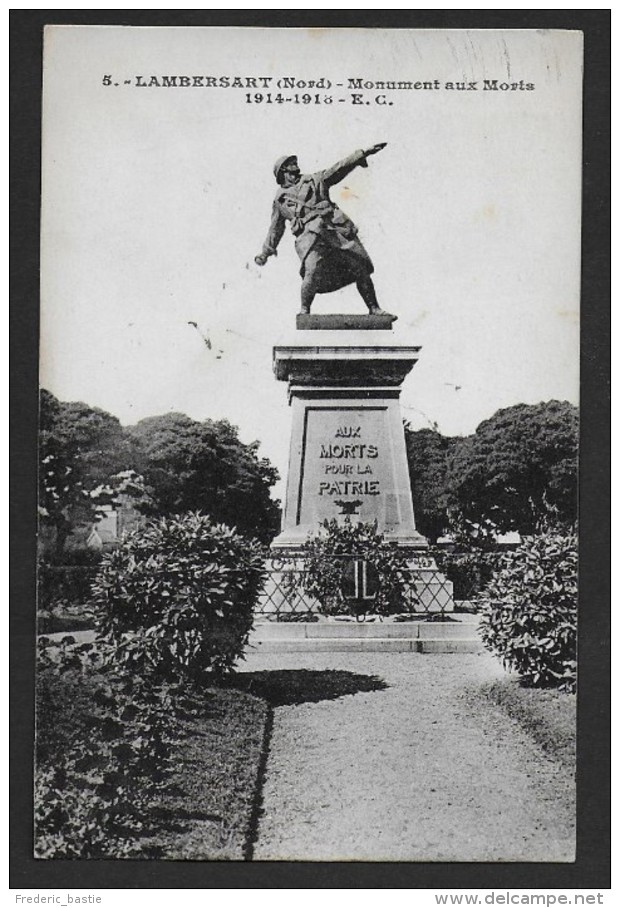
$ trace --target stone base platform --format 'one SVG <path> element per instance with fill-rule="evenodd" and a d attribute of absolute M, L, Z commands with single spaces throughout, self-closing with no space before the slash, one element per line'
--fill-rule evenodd
<path fill-rule="evenodd" d="M 483 651 L 483 645 L 477 633 L 478 616 L 465 615 L 448 622 L 424 622 L 420 621 L 396 623 L 388 620 L 369 622 L 348 622 L 330 621 L 286 623 L 266 622 L 256 625 L 250 637 L 246 652 L 286 653 L 335 652 L 475 653 Z"/>
<path fill-rule="evenodd" d="M 331 314 L 306 314 L 298 313 L 296 317 L 296 326 L 297 330 L 379 330 L 391 330 L 393 322 L 397 320 L 397 316 L 387 313 L 378 315 L 362 314 L 356 314 L 350 315 L 337 313 Z"/>

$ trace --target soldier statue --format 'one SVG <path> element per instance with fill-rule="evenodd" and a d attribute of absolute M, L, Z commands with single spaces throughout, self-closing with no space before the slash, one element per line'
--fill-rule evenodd
<path fill-rule="evenodd" d="M 358 166 L 367 167 L 367 158 L 383 149 L 387 143 L 380 143 L 366 150 L 359 150 L 328 169 L 312 174 L 301 174 L 296 155 L 283 156 L 274 165 L 274 174 L 279 187 L 274 200 L 270 228 L 261 253 L 254 258 L 258 265 L 264 265 L 269 257 L 275 254 L 288 220 L 295 239 L 295 247 L 301 262 L 301 314 L 309 314 L 315 294 L 332 292 L 354 282 L 371 315 L 385 313 L 379 308 L 371 275 L 374 269 L 372 262 L 359 239 L 356 226 L 329 197 L 329 190 Z"/>

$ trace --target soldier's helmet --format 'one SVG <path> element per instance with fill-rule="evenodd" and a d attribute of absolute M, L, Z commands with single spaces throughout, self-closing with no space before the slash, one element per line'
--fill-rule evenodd
<path fill-rule="evenodd" d="M 293 161 L 297 162 L 297 155 L 288 155 L 279 158 L 276 162 L 273 169 L 275 178 L 279 185 L 281 182 L 281 171 L 285 164 L 289 163 Z"/>

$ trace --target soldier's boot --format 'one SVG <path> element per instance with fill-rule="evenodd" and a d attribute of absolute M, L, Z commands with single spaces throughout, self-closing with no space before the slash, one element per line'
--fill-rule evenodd
<path fill-rule="evenodd" d="M 370 276 L 358 280 L 356 285 L 361 296 L 367 306 L 369 315 L 391 315 L 380 308 L 377 300 L 373 282 Z M 392 320 L 396 320 L 396 316 L 391 316 Z"/>
<path fill-rule="evenodd" d="M 302 283 L 301 294 L 301 305 L 300 314 L 305 315 L 309 315 L 310 313 L 312 303 L 314 299 L 315 293 L 314 289 Z"/>
<path fill-rule="evenodd" d="M 373 282 L 369 275 L 368 276 L 357 281 L 357 288 L 368 309 L 368 315 L 378 315 L 385 314 L 379 305 L 377 300 Z"/>

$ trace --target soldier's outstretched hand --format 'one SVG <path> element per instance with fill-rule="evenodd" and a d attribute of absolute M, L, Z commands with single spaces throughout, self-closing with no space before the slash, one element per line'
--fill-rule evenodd
<path fill-rule="evenodd" d="M 373 155 L 377 153 L 387 146 L 387 142 L 383 142 L 375 145 L 365 151 L 364 154 L 367 156 Z"/>
<path fill-rule="evenodd" d="M 256 264 L 260 266 L 264 266 L 266 264 L 267 260 L 268 257 L 262 254 L 258 254 L 260 255 L 255 256 L 254 260 Z"/>

